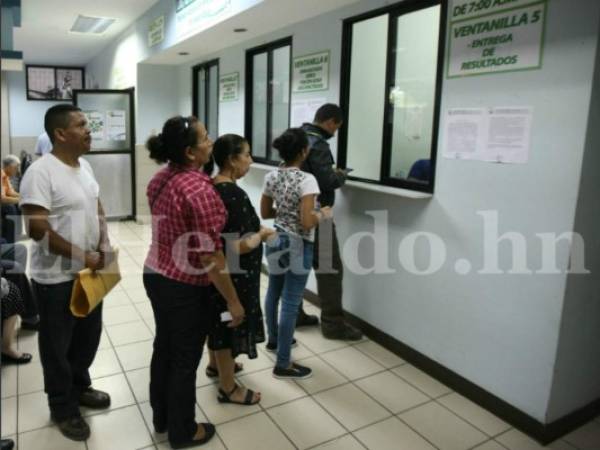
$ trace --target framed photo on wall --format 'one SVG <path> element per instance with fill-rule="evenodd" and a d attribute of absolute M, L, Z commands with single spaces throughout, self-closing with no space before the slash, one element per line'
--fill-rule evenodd
<path fill-rule="evenodd" d="M 85 71 L 83 67 L 48 66 L 36 65 L 26 65 L 26 72 L 27 100 L 72 101 L 74 89 L 83 89 L 85 85 Z"/>

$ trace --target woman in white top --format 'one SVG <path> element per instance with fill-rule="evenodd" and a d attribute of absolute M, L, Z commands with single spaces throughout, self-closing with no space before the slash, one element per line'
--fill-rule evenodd
<path fill-rule="evenodd" d="M 278 235 L 276 241 L 267 246 L 266 252 L 269 266 L 269 284 L 265 305 L 265 315 L 268 333 L 267 349 L 277 353 L 277 359 L 273 374 L 276 378 L 304 379 L 311 376 L 312 372 L 310 368 L 291 362 L 291 348 L 297 315 L 312 264 L 314 235 L 314 228 L 323 220 L 331 218 L 331 208 L 327 207 L 317 211 L 316 198 L 320 192 L 317 181 L 313 175 L 299 170 L 308 153 L 308 140 L 304 131 L 298 128 L 292 128 L 285 132 L 273 142 L 273 147 L 277 149 L 284 162 L 278 169 L 266 174 L 261 202 L 261 215 L 263 219 L 274 218 Z M 281 297 L 281 311 L 278 318 L 279 301 Z"/>

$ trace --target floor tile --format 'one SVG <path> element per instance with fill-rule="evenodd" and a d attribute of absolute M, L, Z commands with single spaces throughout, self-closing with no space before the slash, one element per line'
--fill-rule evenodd
<path fill-rule="evenodd" d="M 205 351 L 202 358 L 197 372 L 196 381 L 196 387 L 200 387 L 212 385 L 217 382 L 217 378 L 210 378 L 206 376 L 206 369 L 209 360 L 208 356 Z M 241 374 L 245 374 L 245 371 L 242 371 Z"/>
<path fill-rule="evenodd" d="M 34 360 L 28 364 L 20 366 L 18 370 L 18 388 L 19 394 L 30 393 L 40 391 L 44 389 L 44 383 L 42 366 L 39 360 Z"/>
<path fill-rule="evenodd" d="M 386 450 L 435 450 L 435 447 L 428 442 L 395 417 L 386 420 L 362 429 L 354 433 L 356 437 L 369 449 Z"/>
<path fill-rule="evenodd" d="M 85 450 L 86 446 L 84 442 L 76 442 L 68 439 L 63 436 L 56 426 L 41 429 L 19 434 L 19 450 Z"/>
<path fill-rule="evenodd" d="M 130 322 L 135 322 L 140 320 L 141 318 L 137 311 L 132 304 L 128 305 L 109 308 L 103 311 L 103 322 L 105 326 L 115 325 Z"/>
<path fill-rule="evenodd" d="M 350 434 L 346 435 L 323 444 L 316 447 L 312 450 L 363 450 L 366 448 Z"/>
<path fill-rule="evenodd" d="M 142 318 L 146 319 L 147 318 L 152 318 L 154 317 L 154 313 L 151 304 L 148 302 L 144 302 L 142 303 L 135 303 L 134 305 L 137 310 L 142 317 Z"/>
<path fill-rule="evenodd" d="M 249 359 L 246 355 L 242 355 L 237 358 L 236 357 L 236 361 L 243 364 L 244 368 L 240 375 L 254 372 L 261 371 L 268 368 L 274 368 L 274 364 L 272 360 L 268 358 L 263 350 L 259 348 L 257 352 L 258 353 L 258 357 L 254 359 Z M 206 359 L 208 362 L 208 355 L 206 355 Z M 205 358 L 203 355 L 203 359 Z"/>
<path fill-rule="evenodd" d="M 137 405 L 136 405 L 88 417 L 88 422 L 92 431 L 90 439 L 86 442 L 89 450 L 106 450 L 106 444 L 110 442 L 110 450 L 128 450 L 137 449 L 152 445 L 152 439 Z"/>
<path fill-rule="evenodd" d="M 302 364 L 312 369 L 313 371 L 313 376 L 304 380 L 297 380 L 296 382 L 306 390 L 309 394 L 313 394 L 337 386 L 347 383 L 349 381 L 328 364 L 320 358 L 315 356 L 302 361 Z"/>
<path fill-rule="evenodd" d="M 90 375 L 92 379 L 120 373 L 122 370 L 115 352 L 112 348 L 102 350 L 98 350 L 95 358 L 90 370 Z"/>
<path fill-rule="evenodd" d="M 430 402 L 428 404 L 418 407 L 398 416 L 411 427 L 441 450 L 466 450 L 486 441 L 489 438 L 469 424 L 435 402 Z"/>
<path fill-rule="evenodd" d="M 408 364 L 396 368 L 392 371 L 411 384 L 430 396 L 434 398 L 450 393 L 451 389 L 436 380 L 420 370 L 413 366 Z"/>
<path fill-rule="evenodd" d="M 561 450 L 576 450 L 576 448 L 563 440 L 559 440 L 552 443 L 545 447 L 523 433 L 515 429 L 512 429 L 494 439 L 510 450 L 540 450 L 544 449 Z"/>
<path fill-rule="evenodd" d="M 315 356 L 315 354 L 304 345 L 299 342 L 296 346 L 291 349 L 291 359 L 294 361 L 300 361 L 310 357 Z M 277 358 L 277 354 L 274 352 L 270 352 L 265 348 L 263 343 L 263 347 L 265 355 L 274 363 Z"/>
<path fill-rule="evenodd" d="M 375 360 L 384 367 L 389 369 L 405 363 L 403 359 L 373 341 L 367 341 L 354 345 L 355 348 L 361 351 Z"/>
<path fill-rule="evenodd" d="M 120 284 L 125 291 L 127 292 L 134 289 L 144 289 L 143 280 L 141 274 L 127 274 L 122 277 Z"/>
<path fill-rule="evenodd" d="M 297 384 L 293 381 L 289 380 L 279 380 L 274 378 L 271 369 L 267 369 L 262 371 L 248 374 L 239 377 L 240 382 L 245 386 L 255 391 L 262 392 L 261 406 L 265 409 L 277 405 L 306 396 L 306 392 Z"/>
<path fill-rule="evenodd" d="M 18 415 L 18 429 L 19 433 L 40 428 L 43 428 L 51 425 L 50 414 L 48 407 L 46 394 L 43 392 L 36 392 L 36 393 L 21 395 L 19 396 Z M 3 409 L 3 419 L 4 417 L 4 407 Z"/>
<path fill-rule="evenodd" d="M 153 348 L 153 341 L 144 341 L 137 343 L 120 346 L 115 348 L 118 357 L 125 371 L 128 371 L 150 366 Z"/>
<path fill-rule="evenodd" d="M 594 421 L 592 421 L 587 424 L 574 431 L 563 438 L 564 440 L 582 450 L 596 450 L 600 449 L 600 424 Z"/>
<path fill-rule="evenodd" d="M 0 372 L 0 376 L 1 398 L 5 398 L 10 397 L 17 395 L 17 383 L 18 373 L 17 366 L 2 366 Z"/>
<path fill-rule="evenodd" d="M 1 399 L 1 426 L 2 436 L 11 435 L 17 433 L 17 397 L 10 397 L 12 398 Z"/>
<path fill-rule="evenodd" d="M 94 414 L 103 413 L 107 411 L 135 404 L 135 399 L 128 384 L 125 375 L 121 374 L 101 378 L 93 380 L 93 388 L 106 392 L 111 396 L 111 403 L 109 408 L 105 410 L 96 410 L 81 407 L 81 414 L 84 416 L 89 416 Z"/>
<path fill-rule="evenodd" d="M 130 371 L 126 372 L 126 376 L 130 384 L 137 402 L 141 403 L 149 400 L 149 392 L 150 368 L 143 368 Z"/>
<path fill-rule="evenodd" d="M 492 437 L 509 430 L 511 426 L 494 415 L 466 398 L 456 393 L 451 394 L 440 398 L 437 401 L 468 422 L 476 427 L 480 430 Z"/>
<path fill-rule="evenodd" d="M 26 331 L 21 330 L 18 334 L 17 346 L 20 351 L 30 353 L 32 356 L 34 361 L 40 361 L 39 354 L 38 336 L 36 332 Z"/>
<path fill-rule="evenodd" d="M 123 290 L 116 291 L 113 290 L 104 298 L 103 303 L 103 309 L 113 308 L 119 306 L 126 306 L 131 305 L 131 301 L 127 294 Z"/>
<path fill-rule="evenodd" d="M 269 449 L 286 450 L 288 449 L 293 450 L 294 446 L 288 440 L 265 413 L 260 413 L 251 415 L 217 427 L 217 431 L 228 449 L 261 450 Z"/>
<path fill-rule="evenodd" d="M 112 348 L 112 345 L 109 339 L 105 329 L 103 328 L 100 341 L 98 348 L 98 350 L 102 350 Z"/>
<path fill-rule="evenodd" d="M 355 382 L 355 384 L 365 391 L 369 395 L 387 408 L 395 414 L 397 414 L 421 404 L 429 402 L 431 399 L 415 388 L 397 376 L 388 371 Z"/>
<path fill-rule="evenodd" d="M 355 386 L 349 384 L 316 394 L 313 398 L 319 403 L 350 431 L 366 426 L 390 416 L 390 413 L 361 391 Z"/>
<path fill-rule="evenodd" d="M 304 398 L 268 410 L 268 414 L 279 426 L 299 449 L 305 449 L 341 436 L 346 434 L 346 430 L 319 405 L 315 401 L 310 398 Z"/>
<path fill-rule="evenodd" d="M 144 288 L 130 288 L 125 290 L 125 291 L 131 300 L 134 304 L 147 302 L 149 304 L 149 300 L 147 296 L 146 292 Z"/>
<path fill-rule="evenodd" d="M 346 347 L 341 349 L 326 353 L 319 356 L 350 380 L 361 378 L 383 371 L 385 368 L 358 350 L 353 347 Z"/>
<path fill-rule="evenodd" d="M 188 447 L 189 449 L 206 450 L 227 450 L 223 444 L 218 435 L 215 435 L 209 442 L 203 445 L 198 446 Z M 172 447 L 166 442 L 162 442 L 157 444 L 157 450 L 172 450 Z"/>
<path fill-rule="evenodd" d="M 491 440 L 474 448 L 473 450 L 506 450 L 506 447 L 503 446 L 496 442 L 496 441 Z"/>
<path fill-rule="evenodd" d="M 203 387 L 197 389 L 196 394 L 196 400 L 201 409 L 212 423 L 217 424 L 221 424 L 262 410 L 259 405 L 253 405 L 245 406 L 229 404 L 222 404 L 217 401 L 217 387 L 212 385 Z"/>
<path fill-rule="evenodd" d="M 317 354 L 342 348 L 349 345 L 347 342 L 339 340 L 329 340 L 324 338 L 319 327 L 309 327 L 307 328 L 301 328 L 296 331 L 294 337 L 300 342 L 305 345 L 308 349 Z"/>
<path fill-rule="evenodd" d="M 123 345 L 142 341 L 149 340 L 153 338 L 152 334 L 143 320 L 138 320 L 140 321 L 116 325 L 108 326 L 107 325 L 106 330 L 114 347 Z"/>

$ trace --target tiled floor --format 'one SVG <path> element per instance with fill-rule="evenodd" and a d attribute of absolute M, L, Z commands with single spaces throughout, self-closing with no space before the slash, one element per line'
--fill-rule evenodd
<path fill-rule="evenodd" d="M 301 381 L 283 381 L 272 378 L 273 355 L 264 351 L 261 344 L 258 360 L 239 359 L 245 366 L 238 379 L 243 385 L 262 391 L 263 399 L 259 406 L 246 407 L 219 404 L 216 399 L 216 387 L 204 374 L 206 359 L 202 361 L 197 380 L 197 420 L 216 423 L 218 436 L 204 449 L 259 450 L 312 449 L 335 450 L 430 450 L 534 450 L 542 447 L 501 420 L 446 387 L 372 341 L 366 340 L 352 344 L 324 339 L 317 328 L 297 331 L 299 346 L 293 350 L 294 357 L 314 369 L 314 377 Z M 2 368 L 2 436 L 15 438 L 19 450 L 108 450 L 169 449 L 165 435 L 152 432 L 150 406 L 148 402 L 148 374 L 154 326 L 151 309 L 143 289 L 140 273 L 149 237 L 149 228 L 131 223 L 110 225 L 112 238 L 122 249 L 120 259 L 124 281 L 104 301 L 104 328 L 100 348 L 92 369 L 95 387 L 108 391 L 112 397 L 112 406 L 107 412 L 84 411 L 92 430 L 92 438 L 84 443 L 76 443 L 65 439 L 49 421 L 35 334 L 20 333 L 19 348 L 35 355 L 32 363 L 21 367 L 7 366 Z M 600 418 L 548 447 L 555 450 L 600 450 Z M 313 306 L 307 305 L 306 310 L 317 312 Z"/>

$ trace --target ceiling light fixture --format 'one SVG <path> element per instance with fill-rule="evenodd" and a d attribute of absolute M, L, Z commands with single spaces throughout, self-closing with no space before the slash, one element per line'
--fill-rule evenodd
<path fill-rule="evenodd" d="M 70 30 L 70 32 L 75 33 L 82 33 L 101 34 L 105 32 L 117 19 L 109 18 L 91 17 L 87 16 L 79 15 Z"/>
<path fill-rule="evenodd" d="M 187 56 L 191 53 L 184 51 L 180 52 L 178 52 L 178 55 L 183 56 Z"/>
<path fill-rule="evenodd" d="M 247 28 L 235 28 L 233 31 L 236 33 L 243 33 L 248 31 Z"/>

